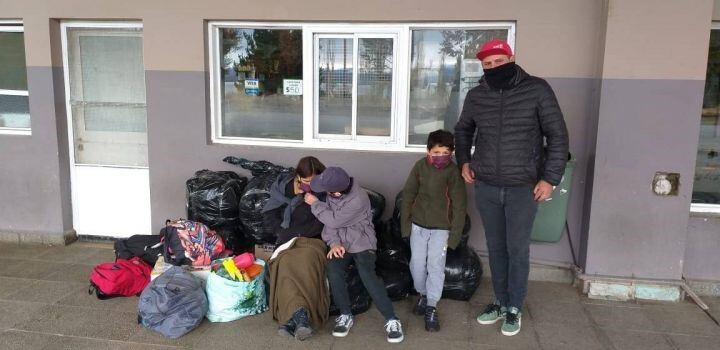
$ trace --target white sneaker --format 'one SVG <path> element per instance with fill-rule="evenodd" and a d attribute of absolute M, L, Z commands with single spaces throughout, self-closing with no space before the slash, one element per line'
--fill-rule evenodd
<path fill-rule="evenodd" d="M 385 325 L 385 329 L 387 334 L 387 341 L 390 343 L 399 343 L 403 341 L 404 337 L 402 329 L 402 325 L 398 319 L 393 319 L 388 321 Z"/>
<path fill-rule="evenodd" d="M 336 322 L 335 326 L 333 329 L 332 335 L 336 337 L 344 337 L 348 335 L 350 329 L 353 325 L 353 315 L 341 315 L 336 318 L 335 322 Z"/>

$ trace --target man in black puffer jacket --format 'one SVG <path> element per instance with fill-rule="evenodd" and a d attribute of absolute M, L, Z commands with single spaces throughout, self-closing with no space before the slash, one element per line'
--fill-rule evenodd
<path fill-rule="evenodd" d="M 483 220 L 488 249 L 495 300 L 476 318 L 480 324 L 491 324 L 503 319 L 502 333 L 509 336 L 519 333 L 521 322 L 521 311 L 527 289 L 530 237 L 538 203 L 550 197 L 554 186 L 558 185 L 563 175 L 568 157 L 568 134 L 564 119 L 553 91 L 545 80 L 529 75 L 515 63 L 511 48 L 503 40 L 491 40 L 483 45 L 477 56 L 482 62 L 484 74 L 478 86 L 468 92 L 460 118 L 455 127 L 457 164 L 462 167 L 462 175 L 467 183 L 474 183 L 476 204 Z M 471 157 L 473 138 L 475 150 Z"/>

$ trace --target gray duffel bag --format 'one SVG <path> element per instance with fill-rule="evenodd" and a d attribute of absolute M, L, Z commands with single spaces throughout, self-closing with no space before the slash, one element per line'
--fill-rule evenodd
<path fill-rule="evenodd" d="M 173 266 L 154 280 L 144 289 L 140 297 L 138 308 L 138 322 L 144 326 L 161 334 L 168 338 L 174 339 L 182 336 L 197 327 L 203 320 L 208 310 L 208 301 L 201 283 L 193 276 L 178 266 Z"/>

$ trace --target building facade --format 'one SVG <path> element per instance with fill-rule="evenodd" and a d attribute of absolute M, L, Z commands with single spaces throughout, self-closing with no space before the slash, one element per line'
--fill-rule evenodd
<path fill-rule="evenodd" d="M 199 169 L 240 170 L 220 161 L 229 155 L 293 166 L 301 156 L 314 155 L 325 163 L 344 167 L 364 185 L 394 199 L 414 162 L 421 157 L 426 133 L 440 127 L 452 130 L 466 93 L 483 73 L 473 54 L 484 40 L 500 37 L 510 41 L 519 64 L 531 74 L 545 78 L 555 90 L 570 132 L 570 149 L 576 162 L 567 213 L 569 233 L 558 243 L 532 245 L 531 258 L 534 263 L 569 268 L 577 264 L 587 277 L 651 281 L 696 281 L 709 294 L 720 280 L 720 129 L 718 114 L 718 39 L 713 21 L 720 21 L 720 2 L 711 0 L 674 1 L 554 0 L 537 3 L 525 0 L 489 1 L 375 1 L 338 3 L 324 0 L 259 2 L 229 1 L 120 2 L 75 0 L 0 1 L 0 95 L 0 238 L 7 241 L 66 243 L 81 235 L 122 235 L 157 232 L 167 218 L 185 216 L 185 181 Z M 481 253 L 485 251 L 481 220 L 471 203 L 471 245 Z M 653 192 L 658 179 L 677 179 L 676 191 L 667 196 Z"/>

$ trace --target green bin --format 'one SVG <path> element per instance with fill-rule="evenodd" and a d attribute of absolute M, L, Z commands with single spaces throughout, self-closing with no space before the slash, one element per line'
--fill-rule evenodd
<path fill-rule="evenodd" d="M 553 192 L 550 199 L 539 204 L 531 236 L 531 241 L 542 242 L 558 242 L 561 238 L 566 224 L 568 203 L 571 192 L 572 177 L 575 165 L 575 161 L 571 158 L 567 163 L 564 175 L 559 184 Z"/>

